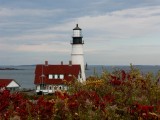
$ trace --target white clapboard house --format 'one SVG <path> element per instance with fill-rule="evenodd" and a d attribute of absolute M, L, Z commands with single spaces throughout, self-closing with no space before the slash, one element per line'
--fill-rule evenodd
<path fill-rule="evenodd" d="M 10 90 L 12 92 L 19 90 L 20 86 L 14 79 L 0 79 L 0 91 L 6 90 Z"/>
<path fill-rule="evenodd" d="M 34 83 L 36 87 L 36 91 L 37 93 L 42 92 L 40 93 L 46 94 L 53 93 L 58 90 L 67 90 L 67 88 L 68 86 L 64 83 L 68 82 L 72 82 L 72 81 L 77 79 L 81 79 L 81 69 L 80 65 L 72 65 L 71 62 L 67 65 L 65 65 L 62 63 L 59 65 L 54 65 L 48 64 L 47 60 L 45 63 L 45 64 L 36 65 L 35 74 L 35 78 Z"/>

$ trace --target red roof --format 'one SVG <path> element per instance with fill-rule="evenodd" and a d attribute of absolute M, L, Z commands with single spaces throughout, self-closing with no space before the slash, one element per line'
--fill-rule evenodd
<path fill-rule="evenodd" d="M 80 65 L 37 65 L 35 71 L 35 79 L 34 83 L 37 84 L 41 84 L 43 82 L 45 84 L 63 84 L 63 80 L 69 81 L 71 81 L 75 78 L 78 78 L 78 76 L 81 72 L 81 68 Z M 64 75 L 64 79 L 62 80 L 63 79 L 49 79 L 49 75 L 51 74 L 53 75 L 55 74 L 60 75 L 60 74 Z"/>
<path fill-rule="evenodd" d="M 13 80 L 14 79 L 0 79 L 0 87 L 7 87 Z"/>

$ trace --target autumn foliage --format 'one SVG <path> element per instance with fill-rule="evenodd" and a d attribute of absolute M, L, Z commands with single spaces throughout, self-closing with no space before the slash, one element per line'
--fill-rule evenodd
<path fill-rule="evenodd" d="M 80 83 L 76 82 L 72 83 L 66 83 L 69 87 L 68 91 L 58 91 L 52 95 L 48 95 L 36 96 L 38 95 L 30 96 L 26 95 L 19 92 L 11 93 L 6 90 L 0 92 L 0 120 L 58 120 L 62 119 L 67 120 L 73 119 L 78 120 L 90 120 L 94 119 L 107 120 L 121 119 L 132 120 L 156 120 L 160 119 L 160 86 L 158 83 L 160 76 L 159 72 L 156 77 L 150 73 L 146 74 L 142 74 L 139 70 L 131 66 L 129 71 L 120 70 L 116 70 L 110 73 L 104 70 L 102 74 L 98 76 L 99 75 L 90 76 L 85 83 Z"/>

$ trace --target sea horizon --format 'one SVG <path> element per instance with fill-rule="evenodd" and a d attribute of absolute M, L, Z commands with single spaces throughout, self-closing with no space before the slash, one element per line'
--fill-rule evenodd
<path fill-rule="evenodd" d="M 21 88 L 33 89 L 35 88 L 34 81 L 35 73 L 35 69 L 36 65 L 5 65 L 6 68 L 11 67 L 16 69 L 14 70 L 0 70 L 0 79 L 5 79 L 3 78 L 10 79 L 15 79 L 21 86 Z M 86 77 L 93 76 L 95 72 L 97 76 L 98 75 L 101 75 L 104 70 L 111 72 L 118 69 L 119 70 L 123 70 L 127 71 L 130 70 L 130 65 L 88 65 L 88 70 L 85 71 L 86 75 Z M 153 75 L 156 75 L 160 70 L 160 65 L 132 65 L 136 68 L 139 69 L 141 73 L 145 74 L 149 73 L 153 73 Z M 5 66 L 1 66 L 0 64 L 0 68 Z"/>

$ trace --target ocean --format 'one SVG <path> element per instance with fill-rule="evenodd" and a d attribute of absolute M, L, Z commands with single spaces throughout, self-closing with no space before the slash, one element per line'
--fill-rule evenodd
<path fill-rule="evenodd" d="M 34 65 L 22 65 L 20 66 L 0 66 L 0 68 L 4 68 L 2 67 L 9 68 L 13 68 L 16 70 L 0 70 L 0 79 L 15 79 L 21 86 L 21 88 L 32 89 L 36 88 L 35 87 L 34 85 L 35 67 Z M 88 70 L 86 70 L 86 77 L 93 75 L 94 75 L 95 72 L 98 75 L 102 75 L 100 74 L 104 71 L 102 70 L 108 70 L 106 71 L 111 72 L 115 70 L 116 69 L 121 69 L 126 70 L 126 71 L 130 69 L 130 66 L 117 66 L 101 65 L 88 65 Z M 159 70 L 160 72 L 160 66 L 148 65 L 135 65 L 134 67 L 138 68 L 142 73 L 147 74 L 145 73 L 152 72 L 155 76 Z"/>

